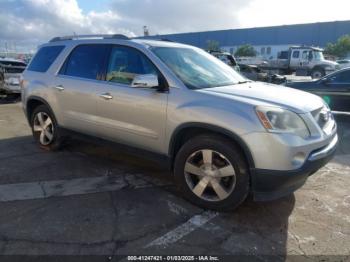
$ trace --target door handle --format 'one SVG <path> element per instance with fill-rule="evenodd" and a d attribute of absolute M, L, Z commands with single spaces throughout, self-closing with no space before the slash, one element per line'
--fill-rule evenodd
<path fill-rule="evenodd" d="M 61 85 L 57 85 L 56 87 L 55 85 L 55 89 L 57 89 L 59 91 L 63 91 L 64 89 L 65 88 Z"/>
<path fill-rule="evenodd" d="M 109 93 L 104 93 L 100 95 L 100 97 L 106 100 L 109 100 L 113 98 L 113 96 Z"/>

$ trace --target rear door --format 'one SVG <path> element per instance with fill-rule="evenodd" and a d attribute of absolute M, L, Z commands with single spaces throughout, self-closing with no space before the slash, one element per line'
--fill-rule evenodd
<path fill-rule="evenodd" d="M 95 135 L 96 125 L 96 107 L 98 96 L 98 85 L 100 76 L 107 56 L 108 46 L 103 44 L 84 44 L 75 47 L 66 60 L 55 80 L 54 92 L 58 107 L 60 111 L 63 126 L 69 129 L 89 134 Z"/>
<path fill-rule="evenodd" d="M 290 68 L 294 69 L 299 67 L 300 66 L 301 52 L 300 50 L 292 49 L 291 50 L 290 64 Z"/>
<path fill-rule="evenodd" d="M 140 51 L 132 47 L 117 45 L 111 46 L 110 57 L 107 66 L 105 81 L 99 90 L 100 97 L 97 104 L 97 123 L 99 135 L 105 138 L 147 149 L 160 152 L 164 146 L 167 100 L 168 92 L 159 92 L 152 88 L 131 87 L 131 83 L 136 75 L 153 74 L 157 75 L 160 82 L 165 84 L 165 80 L 155 65 Z"/>
<path fill-rule="evenodd" d="M 300 68 L 304 69 L 308 69 L 309 67 L 310 62 L 312 58 L 312 51 L 309 49 L 305 49 L 307 50 L 302 50 L 300 62 L 299 65 L 300 63 Z"/>

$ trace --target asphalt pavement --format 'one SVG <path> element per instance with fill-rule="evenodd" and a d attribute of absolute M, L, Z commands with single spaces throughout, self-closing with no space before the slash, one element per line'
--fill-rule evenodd
<path fill-rule="evenodd" d="M 204 210 L 191 204 L 182 198 L 175 186 L 171 173 L 157 163 L 143 159 L 120 149 L 73 139 L 62 151 L 50 152 L 40 149 L 33 141 L 31 133 L 19 103 L 0 104 L 0 255 L 128 255 L 132 254 L 235 255 L 248 255 L 263 259 L 261 255 L 276 255 L 276 259 L 284 260 L 288 254 L 312 260 L 317 255 L 323 255 L 329 258 L 339 255 L 347 261 L 350 256 L 350 116 L 337 117 L 339 127 L 340 143 L 336 156 L 330 163 L 308 179 L 307 183 L 293 195 L 272 202 L 253 202 L 250 198 L 233 212 L 221 213 Z"/>

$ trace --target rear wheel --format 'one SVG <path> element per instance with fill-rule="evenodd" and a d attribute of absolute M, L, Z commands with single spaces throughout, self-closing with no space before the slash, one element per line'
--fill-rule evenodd
<path fill-rule="evenodd" d="M 249 191 L 249 176 L 247 164 L 240 150 L 230 141 L 222 137 L 205 135 L 196 137 L 188 141 L 182 146 L 177 155 L 175 160 L 174 171 L 176 180 L 185 197 L 195 204 L 205 208 L 217 210 L 230 210 L 235 208 L 244 201 Z"/>
<path fill-rule="evenodd" d="M 56 150 L 60 148 L 62 141 L 60 134 L 60 130 L 59 129 L 55 118 L 48 108 L 48 107 L 44 105 L 39 105 L 34 111 L 31 118 L 31 124 L 33 136 L 36 142 L 43 148 L 49 150 Z"/>

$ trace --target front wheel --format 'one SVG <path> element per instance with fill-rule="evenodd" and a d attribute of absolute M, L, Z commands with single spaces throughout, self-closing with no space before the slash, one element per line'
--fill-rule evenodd
<path fill-rule="evenodd" d="M 313 79 L 318 79 L 324 76 L 325 74 L 325 70 L 321 68 L 315 68 L 317 69 L 313 69 L 311 73 L 312 80 Z"/>
<path fill-rule="evenodd" d="M 193 203 L 204 208 L 223 211 L 233 209 L 243 202 L 247 196 L 249 191 L 249 178 L 248 167 L 244 157 L 236 145 L 229 140 L 219 136 L 203 135 L 189 140 L 180 149 L 175 159 L 174 168 L 175 178 L 179 186 L 185 197 Z"/>

